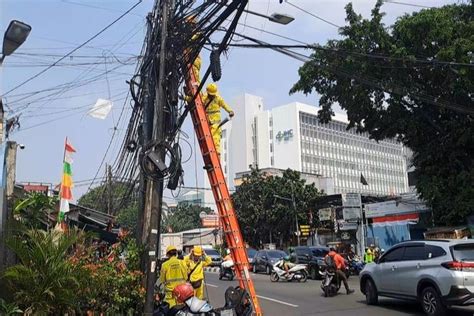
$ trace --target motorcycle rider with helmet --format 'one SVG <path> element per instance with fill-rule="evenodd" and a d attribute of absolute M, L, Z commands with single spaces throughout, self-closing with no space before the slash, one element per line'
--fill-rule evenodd
<path fill-rule="evenodd" d="M 329 259 L 333 259 L 331 260 L 327 260 L 325 259 L 326 262 L 331 261 L 334 263 L 335 267 L 335 272 L 340 281 L 342 281 L 346 290 L 347 294 L 351 294 L 354 293 L 354 290 L 350 289 L 348 283 L 346 275 L 344 272 L 346 268 L 345 260 L 344 259 L 341 255 L 336 252 L 334 248 L 330 248 L 330 252 L 327 254 L 326 258 Z"/>
<path fill-rule="evenodd" d="M 291 262 L 291 258 L 289 255 L 285 255 L 276 265 L 277 267 L 285 271 L 285 277 L 288 278 L 289 276 L 289 270 L 295 266 L 295 264 Z"/>

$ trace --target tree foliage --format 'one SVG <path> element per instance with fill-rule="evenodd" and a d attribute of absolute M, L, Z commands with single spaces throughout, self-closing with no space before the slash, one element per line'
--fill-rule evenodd
<path fill-rule="evenodd" d="M 207 214 L 213 213 L 211 209 L 207 207 L 203 207 L 198 205 L 185 203 L 179 203 L 177 207 L 169 210 L 169 213 L 164 216 L 162 220 L 162 232 L 179 232 L 183 231 L 197 228 L 201 227 L 200 213 L 203 212 Z"/>
<path fill-rule="evenodd" d="M 236 210 L 241 229 L 245 239 L 251 246 L 258 247 L 265 243 L 282 243 L 292 239 L 294 235 L 296 224 L 295 212 L 291 201 L 293 193 L 294 196 L 299 224 L 309 224 L 309 218 L 313 218 L 313 225 L 317 225 L 317 218 L 314 207 L 318 199 L 323 194 L 315 188 L 314 184 L 309 185 L 305 184 L 305 180 L 300 178 L 300 173 L 289 169 L 284 172 L 282 177 L 277 177 L 264 175 L 257 169 L 253 169 L 250 175 L 245 178 L 243 182 L 232 196 Z"/>
<path fill-rule="evenodd" d="M 319 117 L 322 122 L 328 122 L 333 114 L 332 105 L 337 104 L 347 112 L 350 128 L 354 127 L 361 132 L 368 132 L 371 138 L 378 140 L 395 137 L 414 152 L 412 162 L 418 177 L 417 190 L 433 209 L 437 224 L 461 224 L 474 208 L 474 173 L 472 152 L 474 152 L 474 131 L 473 112 L 474 70 L 472 66 L 474 47 L 474 7 L 472 3 L 446 6 L 439 8 L 428 9 L 398 18 L 390 28 L 383 25 L 381 8 L 383 1 L 379 0 L 372 11 L 371 19 L 365 19 L 354 11 L 351 3 L 346 6 L 346 26 L 340 29 L 341 40 L 329 40 L 325 46 L 314 51 L 310 60 L 299 69 L 300 80 L 291 89 L 291 93 L 299 91 L 308 94 L 314 91 L 321 95 Z"/>
<path fill-rule="evenodd" d="M 13 211 L 15 218 L 19 220 L 23 224 L 29 227 L 38 228 L 42 226 L 42 222 L 48 222 L 47 216 L 46 218 L 47 213 L 53 212 L 57 207 L 58 198 L 55 196 L 52 197 L 48 196 L 43 193 L 31 192 L 24 197 L 15 201 L 15 206 Z"/>
<path fill-rule="evenodd" d="M 78 205 L 97 210 L 108 214 L 109 202 L 110 200 L 110 208 L 113 214 L 117 214 L 123 209 L 127 208 L 136 201 L 137 192 L 130 188 L 130 184 L 122 182 L 113 181 L 110 186 L 110 196 L 109 193 L 109 186 L 105 184 L 93 188 L 79 198 Z"/>

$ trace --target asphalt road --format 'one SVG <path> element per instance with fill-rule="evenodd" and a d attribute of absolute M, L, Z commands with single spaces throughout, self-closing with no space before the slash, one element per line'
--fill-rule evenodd
<path fill-rule="evenodd" d="M 287 282 L 282 281 L 277 283 L 270 282 L 268 275 L 260 274 L 252 274 L 257 293 L 261 305 L 265 315 L 289 316 L 292 315 L 321 315 L 325 316 L 334 315 L 360 316 L 381 315 L 424 315 L 419 304 L 385 298 L 379 298 L 379 306 L 367 306 L 365 303 L 365 298 L 359 290 L 357 277 L 351 277 L 349 280 L 349 286 L 356 290 L 354 294 L 346 295 L 344 288 L 336 297 L 326 298 L 324 297 L 320 288 L 321 281 L 317 281 L 309 280 L 305 283 Z M 216 307 L 224 306 L 224 293 L 228 286 L 234 286 L 238 283 L 224 280 L 220 281 L 217 273 L 206 273 L 206 280 L 208 296 L 212 305 Z M 450 312 L 449 316 L 469 316 L 474 315 L 474 308 L 466 308 L 464 309 L 457 309 Z"/>

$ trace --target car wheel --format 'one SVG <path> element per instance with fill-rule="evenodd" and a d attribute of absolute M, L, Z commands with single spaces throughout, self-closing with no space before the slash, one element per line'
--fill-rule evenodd
<path fill-rule="evenodd" d="M 426 287 L 421 294 L 421 302 L 423 310 L 427 315 L 432 316 L 439 316 L 446 315 L 447 309 L 443 303 L 436 289 L 432 287 Z"/>
<path fill-rule="evenodd" d="M 267 266 L 266 269 L 266 274 L 269 275 L 271 274 L 271 270 L 269 266 Z"/>
<path fill-rule="evenodd" d="M 370 279 L 368 279 L 365 284 L 365 289 L 366 303 L 369 305 L 376 305 L 378 302 L 378 294 L 375 286 L 372 280 Z"/>

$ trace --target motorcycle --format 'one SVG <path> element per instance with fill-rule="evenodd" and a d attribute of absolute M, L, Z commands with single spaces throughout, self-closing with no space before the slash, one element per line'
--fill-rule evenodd
<path fill-rule="evenodd" d="M 189 316 L 193 315 L 210 316 L 251 316 L 253 312 L 252 306 L 250 303 L 250 298 L 246 291 L 237 286 L 238 287 L 229 287 L 225 293 L 225 305 L 219 308 L 215 308 L 206 301 L 198 299 L 197 297 L 193 296 L 184 301 L 184 303 L 170 308 L 168 303 L 161 300 L 155 308 L 153 316 Z"/>
<path fill-rule="evenodd" d="M 221 263 L 221 264 L 219 272 L 219 280 L 221 280 L 224 278 L 226 278 L 231 281 L 234 279 L 235 275 L 235 273 L 233 268 L 234 264 L 233 261 L 225 261 Z"/>
<path fill-rule="evenodd" d="M 277 282 L 281 279 L 286 280 L 289 282 L 295 280 L 299 282 L 306 282 L 308 277 L 308 274 L 306 265 L 301 264 L 297 264 L 288 271 L 288 275 L 287 275 L 285 270 L 284 270 L 279 267 L 280 263 L 281 262 L 277 262 L 274 266 L 273 264 L 273 270 L 270 275 L 270 280 L 273 282 Z"/>
<path fill-rule="evenodd" d="M 353 258 L 348 260 L 348 265 L 350 273 L 350 274 L 355 275 L 359 275 L 360 273 L 363 269 L 365 265 L 362 261 L 356 258 Z"/>
<path fill-rule="evenodd" d="M 320 271 L 323 281 L 322 279 L 321 289 L 323 290 L 325 298 L 326 297 L 330 297 L 335 296 L 338 292 L 341 286 L 341 283 L 335 272 L 335 270 L 331 269 L 325 269 L 324 271 Z"/>

